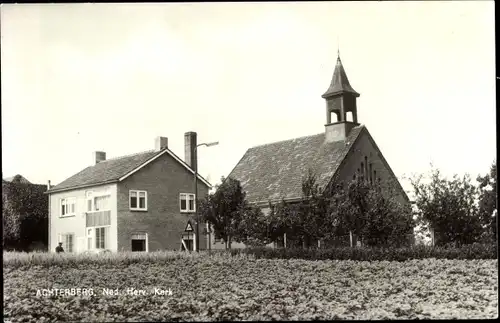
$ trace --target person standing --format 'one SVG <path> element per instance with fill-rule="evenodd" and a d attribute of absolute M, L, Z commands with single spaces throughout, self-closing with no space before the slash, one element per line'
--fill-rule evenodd
<path fill-rule="evenodd" d="M 64 250 L 62 246 L 63 243 L 61 242 L 58 243 L 60 244 L 56 247 L 55 251 L 58 253 L 64 252 Z"/>

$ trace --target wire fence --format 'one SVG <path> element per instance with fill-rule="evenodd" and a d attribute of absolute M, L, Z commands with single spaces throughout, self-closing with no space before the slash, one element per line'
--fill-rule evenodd
<path fill-rule="evenodd" d="M 276 247 L 281 248 L 299 248 L 303 247 L 314 248 L 351 247 L 363 247 L 361 246 L 384 247 L 390 246 L 397 247 L 403 247 L 410 246 L 415 244 L 415 238 L 414 234 L 406 234 L 395 236 L 394 235 L 387 238 L 370 237 L 366 237 L 354 234 L 347 235 L 343 235 L 331 237 L 331 238 L 305 242 L 303 240 L 291 237 L 285 237 L 277 241 Z"/>
<path fill-rule="evenodd" d="M 471 232 L 467 233 L 448 231 L 437 231 L 430 229 L 430 245 L 435 246 L 453 245 L 457 247 L 463 245 L 475 243 L 491 243 L 496 241 L 496 237 L 492 234 L 484 233 L 481 235 L 475 234 Z"/>
<path fill-rule="evenodd" d="M 379 246 L 392 246 L 399 247 L 410 246 L 415 244 L 415 238 L 414 234 L 391 235 L 391 236 L 382 238 L 380 237 L 369 237 L 353 234 L 335 237 L 324 241 L 323 245 L 325 248 L 330 247 L 344 247 Z"/>

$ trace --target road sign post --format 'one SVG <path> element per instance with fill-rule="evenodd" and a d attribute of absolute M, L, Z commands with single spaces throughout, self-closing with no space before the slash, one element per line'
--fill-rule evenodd
<path fill-rule="evenodd" d="M 190 233 L 193 232 L 193 228 L 191 222 L 188 220 L 185 230 L 186 233 L 187 231 L 188 237 L 188 241 L 190 237 Z M 193 244 L 192 244 L 194 247 L 194 240 L 193 238 Z M 191 252 L 191 250 L 187 250 L 190 252 Z"/>

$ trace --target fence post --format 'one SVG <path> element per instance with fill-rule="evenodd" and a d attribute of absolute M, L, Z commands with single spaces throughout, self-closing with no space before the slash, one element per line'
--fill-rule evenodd
<path fill-rule="evenodd" d="M 350 231 L 350 247 L 353 247 L 353 240 L 352 231 Z"/>

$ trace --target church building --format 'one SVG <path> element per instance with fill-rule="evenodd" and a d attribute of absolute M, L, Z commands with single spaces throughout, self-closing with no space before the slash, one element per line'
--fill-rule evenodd
<path fill-rule="evenodd" d="M 326 123 L 322 132 L 318 134 L 271 143 L 249 148 L 229 175 L 229 177 L 239 180 L 249 202 L 261 207 L 264 213 L 269 212 L 269 206 L 278 203 L 283 199 L 286 203 L 300 201 L 302 197 L 302 180 L 308 174 L 308 170 L 312 170 L 316 176 L 316 182 L 322 190 L 329 188 L 342 181 L 349 181 L 357 178 L 372 183 L 379 181 L 390 183 L 398 191 L 397 197 L 401 203 L 409 203 L 408 197 L 365 125 L 358 122 L 357 99 L 360 95 L 350 84 L 339 54 L 330 85 L 327 90 L 321 97 L 325 99 L 326 111 Z M 235 242 L 232 247 L 243 247 Z"/>

